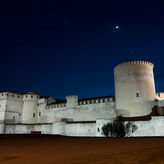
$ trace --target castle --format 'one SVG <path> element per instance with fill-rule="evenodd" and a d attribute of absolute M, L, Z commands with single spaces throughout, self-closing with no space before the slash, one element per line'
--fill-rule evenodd
<path fill-rule="evenodd" d="M 116 117 L 121 115 L 126 120 L 131 120 L 139 128 L 130 136 L 164 136 L 164 94 L 162 93 L 156 94 L 155 89 L 153 70 L 154 65 L 152 63 L 143 61 L 132 61 L 118 64 L 114 69 L 115 97 L 111 96 L 100 97 L 84 99 L 78 99 L 78 96 L 74 95 L 70 96 L 66 96 L 66 101 L 56 99 L 52 97 L 42 97 L 38 94 L 33 92 L 25 93 L 21 93 L 10 91 L 0 92 L 0 134 L 29 134 L 35 132 L 39 132 L 43 134 L 57 134 L 69 136 L 104 136 L 102 130 L 102 126 L 107 123 L 113 121 Z"/>

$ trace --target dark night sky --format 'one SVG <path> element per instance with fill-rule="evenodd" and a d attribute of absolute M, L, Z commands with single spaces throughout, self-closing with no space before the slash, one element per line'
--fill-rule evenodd
<path fill-rule="evenodd" d="M 0 53 L 1 57 L 0 72 L 0 90 L 14 90 L 22 92 L 35 91 L 45 96 L 50 95 L 57 98 L 63 98 L 67 95 L 75 94 L 82 98 L 99 96 L 114 95 L 113 67 L 121 62 L 132 60 L 146 60 L 151 62 L 155 65 L 154 70 L 156 87 L 156 91 L 164 91 L 164 4 L 160 1 L 156 0 L 152 1 L 137 0 L 129 1 L 106 0 L 92 1 L 76 0 L 68 1 L 70 0 L 47 1 L 39 0 L 26 1 L 6 0 L 0 2 Z M 114 28 L 119 25 L 119 29 Z"/>

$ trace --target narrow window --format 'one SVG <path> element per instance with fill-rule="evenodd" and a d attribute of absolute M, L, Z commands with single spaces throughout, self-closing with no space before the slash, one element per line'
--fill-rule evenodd
<path fill-rule="evenodd" d="M 19 117 L 21 115 L 19 112 Z"/>
<path fill-rule="evenodd" d="M 101 129 L 97 128 L 98 132 L 100 132 L 100 130 Z"/>
<path fill-rule="evenodd" d="M 39 118 L 41 116 L 41 112 L 39 112 Z"/>
<path fill-rule="evenodd" d="M 33 117 L 35 117 L 35 113 L 33 113 Z"/>
<path fill-rule="evenodd" d="M 15 116 L 14 115 L 13 120 L 15 120 Z"/>
<path fill-rule="evenodd" d="M 136 97 L 139 97 L 139 93 L 137 91 L 136 93 Z"/>

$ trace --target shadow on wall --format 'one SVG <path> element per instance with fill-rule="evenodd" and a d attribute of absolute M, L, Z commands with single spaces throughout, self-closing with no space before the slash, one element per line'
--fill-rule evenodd
<path fill-rule="evenodd" d="M 123 117 L 123 120 L 126 121 L 146 121 L 151 120 L 152 116 L 164 116 L 164 107 L 160 107 L 156 105 L 152 108 L 152 112 L 148 115 L 147 116 L 133 117 Z"/>

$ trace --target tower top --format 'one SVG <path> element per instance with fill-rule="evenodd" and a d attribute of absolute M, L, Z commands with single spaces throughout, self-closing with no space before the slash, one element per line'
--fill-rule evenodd
<path fill-rule="evenodd" d="M 153 63 L 146 61 L 127 61 L 129 62 L 125 62 L 121 63 L 114 67 L 114 68 L 118 67 L 125 66 L 133 64 L 135 65 L 136 64 L 149 65 L 152 67 L 154 67 Z"/>

